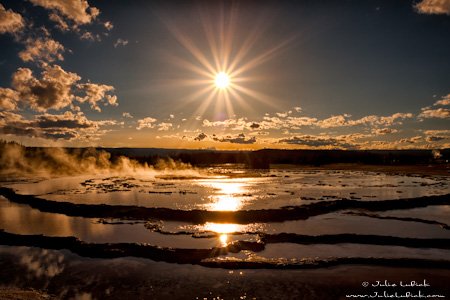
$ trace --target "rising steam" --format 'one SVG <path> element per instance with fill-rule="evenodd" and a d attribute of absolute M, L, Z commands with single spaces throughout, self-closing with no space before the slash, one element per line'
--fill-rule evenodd
<path fill-rule="evenodd" d="M 32 148 L 23 146 L 13 142 L 0 142 L 0 175 L 37 175 L 47 177 L 66 175 L 91 174 L 126 174 L 145 173 L 149 175 L 153 175 L 176 172 L 191 176 L 197 173 L 190 164 L 179 162 L 172 159 L 161 159 L 153 166 L 146 163 L 142 163 L 124 156 L 112 157 L 110 153 L 106 151 L 93 148 L 81 148 L 69 149 L 53 147 L 49 148 Z"/>

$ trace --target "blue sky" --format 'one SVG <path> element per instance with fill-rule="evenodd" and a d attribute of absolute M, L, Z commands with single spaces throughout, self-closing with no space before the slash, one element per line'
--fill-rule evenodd
<path fill-rule="evenodd" d="M 403 1 L 399 0 L 369 1 L 135 1 L 131 4 L 124 1 L 46 0 L 0 1 L 0 138 L 34 145 L 195 148 L 240 149 L 276 148 L 375 149 L 422 148 L 446 148 L 450 144 L 450 0 Z M 215 76 L 221 72 L 229 76 L 230 85 L 224 88 L 215 86 Z"/>

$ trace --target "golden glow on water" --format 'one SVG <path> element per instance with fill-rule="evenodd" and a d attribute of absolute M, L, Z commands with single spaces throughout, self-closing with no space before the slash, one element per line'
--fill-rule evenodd
<path fill-rule="evenodd" d="M 244 199 L 249 196 L 245 196 L 249 191 L 250 179 L 242 178 L 237 179 L 222 179 L 202 180 L 198 182 L 202 185 L 214 189 L 209 199 L 211 199 L 211 203 L 207 204 L 207 209 L 211 210 L 220 211 L 236 211 L 240 209 L 244 204 Z"/>
<path fill-rule="evenodd" d="M 226 234 L 221 234 L 219 240 L 220 238 L 220 241 L 222 245 L 222 246 L 226 246 L 227 244 L 228 239 L 228 235 Z"/>
<path fill-rule="evenodd" d="M 229 234 L 236 232 L 238 232 L 242 230 L 242 225 L 227 223 L 215 223 L 207 222 L 204 226 L 204 230 L 209 231 L 215 232 L 219 234 L 220 234 L 219 239 L 220 243 L 222 246 L 226 246 L 228 242 L 229 236 Z"/>
<path fill-rule="evenodd" d="M 242 225 L 227 223 L 214 223 L 208 222 L 204 225 L 204 229 L 207 231 L 212 231 L 218 233 L 224 234 L 236 232 L 241 230 L 238 229 L 241 229 Z"/>

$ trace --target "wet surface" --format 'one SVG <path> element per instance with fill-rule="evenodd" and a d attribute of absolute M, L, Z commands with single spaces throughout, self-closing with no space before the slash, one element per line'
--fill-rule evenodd
<path fill-rule="evenodd" d="M 449 291 L 447 270 L 429 268 L 425 269 L 358 266 L 344 266 L 327 269 L 299 270 L 259 270 L 239 269 L 235 270 L 211 268 L 206 268 L 199 266 L 171 264 L 136 258 L 97 259 L 80 257 L 65 250 L 60 251 L 35 248 L 0 246 L 0 281 L 4 287 L 29 290 L 31 288 L 43 291 L 52 299 L 206 299 L 343 299 L 347 293 L 364 292 L 360 282 L 367 281 L 374 282 L 381 279 L 396 283 L 401 280 L 405 282 L 426 280 L 431 286 L 430 291 L 447 295 Z"/>
<path fill-rule="evenodd" d="M 450 236 L 449 223 L 450 188 L 448 178 L 441 176 L 410 176 L 354 171 L 307 171 L 296 169 L 263 171 L 249 170 L 226 170 L 217 168 L 180 174 L 134 174 L 127 176 L 86 176 L 23 180 L 4 183 L 0 191 L 0 238 L 3 245 L 41 247 L 55 249 L 66 249 L 83 256 L 106 258 L 133 256 L 172 263 L 195 264 L 210 267 L 233 268 L 321 268 L 345 264 L 393 265 L 404 266 L 410 265 L 444 267 L 450 264 Z"/>
<path fill-rule="evenodd" d="M 7 184 L 20 194 L 36 195 L 48 200 L 67 201 L 78 204 L 134 205 L 145 207 L 156 207 L 186 210 L 198 209 L 202 210 L 225 211 L 268 209 L 308 204 L 312 202 L 346 199 L 368 201 L 410 198 L 450 193 L 450 186 L 445 177 L 389 175 L 378 173 L 351 171 L 325 171 L 275 170 L 264 172 L 248 171 L 232 172 L 225 176 L 223 170 L 211 169 L 189 175 L 166 175 L 142 174 L 131 176 L 86 176 L 68 177 L 43 180 L 37 183 Z"/>

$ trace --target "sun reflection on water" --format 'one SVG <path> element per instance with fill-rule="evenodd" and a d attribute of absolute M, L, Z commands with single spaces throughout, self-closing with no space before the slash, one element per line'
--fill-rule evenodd
<path fill-rule="evenodd" d="M 236 211 L 243 207 L 245 200 L 248 200 L 251 182 L 253 181 L 249 178 L 230 179 L 228 178 L 214 178 L 216 179 L 200 180 L 199 184 L 213 189 L 214 190 L 209 197 L 212 202 L 207 204 L 207 209 L 217 211 Z"/>
<path fill-rule="evenodd" d="M 256 184 L 254 178 L 216 178 L 212 179 L 207 179 L 199 180 L 198 183 L 203 186 L 212 189 L 211 194 L 208 198 L 211 201 L 205 205 L 208 210 L 219 211 L 237 211 L 243 207 L 252 197 L 251 193 L 252 189 L 252 186 Z M 229 242 L 231 234 L 246 232 L 248 229 L 248 225 L 225 223 L 217 223 L 207 222 L 201 226 L 201 230 L 218 233 L 218 240 L 222 246 L 226 246 Z"/>
<path fill-rule="evenodd" d="M 228 244 L 229 234 L 242 231 L 244 225 L 225 223 L 214 223 L 206 222 L 204 226 L 204 230 L 209 231 L 215 232 L 219 234 L 219 239 L 220 243 L 222 246 L 226 246 Z"/>

